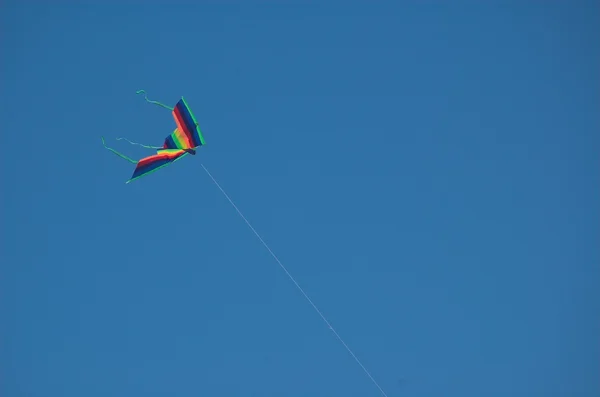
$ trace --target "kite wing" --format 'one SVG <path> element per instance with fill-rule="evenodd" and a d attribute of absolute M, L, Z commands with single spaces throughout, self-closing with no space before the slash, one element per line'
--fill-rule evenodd
<path fill-rule="evenodd" d="M 155 155 L 149 156 L 138 161 L 136 167 L 132 176 L 127 183 L 147 175 L 176 161 L 188 154 L 188 151 L 183 149 L 159 149 Z"/>
<path fill-rule="evenodd" d="M 177 127 L 174 132 L 165 139 L 163 147 L 165 149 L 192 149 L 204 145 L 205 142 L 196 119 L 191 111 L 184 98 L 182 97 L 175 106 L 172 111 Z"/>

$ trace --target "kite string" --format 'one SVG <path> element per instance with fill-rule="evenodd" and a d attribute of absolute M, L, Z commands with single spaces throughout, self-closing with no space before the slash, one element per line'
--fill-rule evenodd
<path fill-rule="evenodd" d="M 173 111 L 175 109 L 157 101 L 151 100 L 149 100 L 146 94 L 145 90 L 139 90 L 135 92 L 137 93 L 135 94 L 144 94 L 145 100 L 150 103 L 157 105 L 169 110 Z"/>
<path fill-rule="evenodd" d="M 380 385 L 376 381 L 354 353 L 344 341 L 322 313 L 317 307 L 291 274 L 258 233 L 224 190 L 203 164 L 201 164 L 202 167 L 218 188 L 234 208 L 247 225 L 260 241 L 267 250 L 306 299 L 340 342 L 374 384 L 379 390 L 383 396 L 388 397 Z"/>

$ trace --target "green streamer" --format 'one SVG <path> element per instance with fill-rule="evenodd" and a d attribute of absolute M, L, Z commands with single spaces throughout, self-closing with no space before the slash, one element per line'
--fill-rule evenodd
<path fill-rule="evenodd" d="M 174 108 L 168 106 L 157 101 L 149 100 L 146 94 L 145 90 L 139 90 L 135 93 L 138 94 L 144 94 L 145 98 L 146 101 L 150 103 L 155 104 L 162 107 L 167 109 L 173 111 Z"/>
<path fill-rule="evenodd" d="M 103 144 L 106 149 L 112 152 L 118 156 L 134 164 L 138 164 L 136 163 L 138 162 L 126 156 L 107 146 L 106 146 L 105 142 L 104 137 L 101 137 L 102 141 Z"/>
<path fill-rule="evenodd" d="M 133 145 L 137 145 L 148 149 L 163 149 L 163 147 L 152 146 L 139 143 L 128 140 L 130 139 L 124 138 L 116 138 L 116 140 L 124 140 Z"/>

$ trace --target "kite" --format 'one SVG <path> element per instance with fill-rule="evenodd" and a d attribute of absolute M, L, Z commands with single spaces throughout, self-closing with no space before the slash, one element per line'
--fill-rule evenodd
<path fill-rule="evenodd" d="M 125 138 L 117 138 L 117 140 L 125 140 L 131 144 L 141 146 L 145 148 L 158 150 L 156 154 L 141 159 L 136 161 L 126 156 L 107 146 L 102 136 L 102 141 L 104 147 L 122 158 L 136 165 L 133 174 L 127 183 L 147 175 L 176 161 L 184 157 L 189 154 L 196 155 L 196 149 L 205 144 L 205 142 L 197 122 L 187 103 L 183 97 L 177 102 L 174 108 L 172 108 L 159 102 L 150 100 L 145 96 L 146 101 L 163 107 L 171 111 L 177 126 L 173 132 L 165 138 L 163 147 L 151 146 L 133 142 Z M 145 94 L 145 90 L 138 90 L 137 94 Z"/>

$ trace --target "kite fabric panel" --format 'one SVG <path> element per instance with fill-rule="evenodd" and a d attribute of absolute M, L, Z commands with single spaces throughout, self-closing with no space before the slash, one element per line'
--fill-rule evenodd
<path fill-rule="evenodd" d="M 187 150 L 179 149 L 159 149 L 155 155 L 152 155 L 139 160 L 131 178 L 127 183 L 146 175 L 166 166 L 188 154 Z"/>
<path fill-rule="evenodd" d="M 182 97 L 177 103 L 172 111 L 177 127 L 174 132 L 165 139 L 163 147 L 166 149 L 192 149 L 204 145 L 205 142 L 196 119 L 191 111 L 184 98 Z"/>

